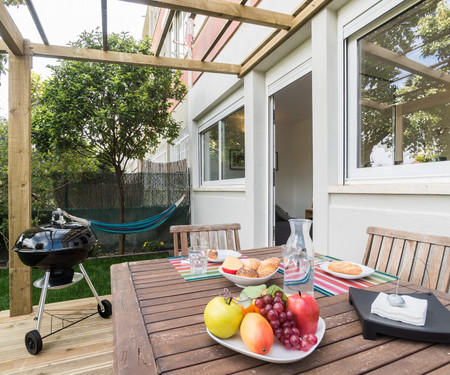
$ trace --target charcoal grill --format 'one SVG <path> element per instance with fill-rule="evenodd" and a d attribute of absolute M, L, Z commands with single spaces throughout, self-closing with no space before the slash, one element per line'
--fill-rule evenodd
<path fill-rule="evenodd" d="M 43 348 L 43 339 L 88 317 L 98 313 L 103 318 L 109 318 L 112 313 L 112 306 L 109 301 L 100 299 L 82 263 L 88 256 L 97 240 L 95 234 L 87 227 L 75 222 L 66 222 L 61 211 L 53 211 L 50 225 L 30 228 L 21 234 L 14 245 L 13 249 L 24 264 L 33 268 L 45 270 L 45 276 L 35 281 L 33 285 L 42 289 L 40 299 L 36 330 L 29 331 L 25 336 L 25 344 L 29 353 L 33 355 L 38 354 Z M 49 334 L 42 336 L 39 331 L 43 314 L 47 290 L 68 287 L 84 278 L 98 302 L 97 311 L 76 320 L 64 318 L 64 322 L 71 322 L 56 331 L 51 330 Z M 82 273 L 75 272 L 73 268 L 77 264 Z"/>

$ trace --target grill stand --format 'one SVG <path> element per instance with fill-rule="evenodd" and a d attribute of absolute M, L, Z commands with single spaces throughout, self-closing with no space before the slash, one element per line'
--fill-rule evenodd
<path fill-rule="evenodd" d="M 102 318 L 109 318 L 112 314 L 112 306 L 109 300 L 101 300 L 86 271 L 81 263 L 78 265 L 83 276 L 75 273 L 72 282 L 67 284 L 54 286 L 50 286 L 50 279 L 51 271 L 47 270 L 43 279 L 38 280 L 33 284 L 37 287 L 42 288 L 39 305 L 38 316 L 34 319 L 38 321 L 36 330 L 30 331 L 25 335 L 25 346 L 30 354 L 35 355 L 41 351 L 43 346 L 42 339 L 47 337 L 86 319 L 98 313 Z M 47 292 L 48 289 L 56 289 L 69 286 L 81 280 L 84 277 L 87 283 L 98 303 L 96 312 L 88 314 L 84 317 L 80 318 L 65 326 L 64 325 L 64 321 L 71 321 L 70 319 L 64 318 L 60 318 L 47 312 L 52 318 L 50 333 L 42 337 L 39 331 L 41 324 Z M 56 317 L 62 320 L 62 328 L 53 331 L 53 317 Z"/>

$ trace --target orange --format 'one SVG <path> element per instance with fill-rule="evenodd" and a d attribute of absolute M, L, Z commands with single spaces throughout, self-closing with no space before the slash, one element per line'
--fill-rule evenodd
<path fill-rule="evenodd" d="M 252 301 L 251 305 L 246 308 L 245 308 L 241 305 L 239 305 L 242 311 L 244 317 L 247 313 L 251 312 L 255 312 L 256 306 L 255 308 L 254 301 Z M 239 297 L 237 297 L 236 300 L 239 300 Z"/>

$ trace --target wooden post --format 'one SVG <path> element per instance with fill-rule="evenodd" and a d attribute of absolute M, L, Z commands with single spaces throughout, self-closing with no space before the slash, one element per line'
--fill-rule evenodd
<path fill-rule="evenodd" d="M 9 227 L 9 280 L 10 302 L 10 316 L 24 315 L 32 312 L 32 275 L 31 268 L 24 265 L 12 249 L 15 242 L 20 234 L 31 226 L 31 61 L 29 41 L 25 40 L 24 45 L 24 56 L 19 56 L 9 52 L 9 111 L 8 134 L 8 165 Z"/>

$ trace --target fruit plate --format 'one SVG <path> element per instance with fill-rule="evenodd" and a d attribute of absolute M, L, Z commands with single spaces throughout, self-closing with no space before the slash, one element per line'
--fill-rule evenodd
<path fill-rule="evenodd" d="M 241 258 L 242 254 L 236 251 L 232 250 L 216 250 L 218 254 L 218 257 L 215 259 L 208 258 L 209 263 L 210 262 L 217 263 L 223 263 L 223 262 L 226 258 L 229 255 L 237 258 Z"/>
<path fill-rule="evenodd" d="M 319 317 L 318 326 L 317 330 L 315 334 L 318 340 L 316 344 L 307 352 L 300 351 L 292 349 L 286 349 L 275 337 L 271 350 L 265 355 L 254 353 L 250 351 L 242 340 L 239 331 L 234 335 L 227 339 L 221 339 L 213 335 L 207 328 L 207 331 L 211 338 L 220 344 L 226 347 L 248 356 L 272 363 L 288 363 L 300 360 L 311 354 L 322 340 L 325 330 L 325 323 L 321 317 Z"/>
<path fill-rule="evenodd" d="M 224 277 L 233 282 L 237 286 L 243 288 L 250 286 L 254 286 L 264 284 L 270 279 L 277 273 L 278 268 L 271 274 L 265 277 L 261 278 L 252 278 L 234 275 L 223 271 L 222 267 L 221 265 L 218 269 L 218 270 Z M 243 263 L 245 263 L 249 259 L 245 259 L 244 258 Z"/>
<path fill-rule="evenodd" d="M 371 268 L 357 263 L 350 262 L 348 262 L 359 266 L 362 270 L 361 274 L 357 275 L 343 274 L 345 273 L 335 272 L 328 269 L 328 266 L 331 262 L 320 263 L 320 268 L 324 271 L 337 277 L 345 279 L 357 279 L 369 276 L 375 272 L 375 270 Z"/>

